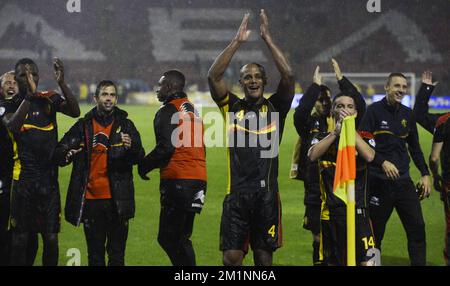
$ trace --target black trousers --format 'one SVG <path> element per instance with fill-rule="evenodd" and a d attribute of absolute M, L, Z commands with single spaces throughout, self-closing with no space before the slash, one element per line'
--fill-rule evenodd
<path fill-rule="evenodd" d="M 32 266 L 34 263 L 38 248 L 38 234 L 33 232 L 25 233 L 14 233 L 10 230 L 8 230 L 9 226 L 11 197 L 11 192 L 7 192 L 0 194 L 0 266 L 13 265 L 19 265 Z M 46 254 L 52 257 L 49 259 L 45 259 L 46 262 L 50 260 L 53 265 L 58 258 L 55 252 L 51 253 Z M 13 234 L 17 245 L 16 249 L 20 249 L 20 252 L 17 256 L 17 251 L 12 251 L 12 244 Z M 24 248 L 27 250 L 23 252 Z M 21 242 L 18 245 L 17 242 Z"/>
<path fill-rule="evenodd" d="M 110 199 L 102 199 L 100 200 L 86 200 L 83 217 L 84 231 L 86 239 L 88 252 L 88 262 L 89 266 L 105 266 L 105 250 L 108 255 L 108 266 L 125 266 L 125 254 L 126 242 L 128 234 L 128 220 L 122 221 L 119 218 L 114 206 L 114 202 Z"/>
<path fill-rule="evenodd" d="M 160 214 L 160 219 L 158 237 L 158 242 L 167 254 L 173 266 L 195 266 L 196 264 L 195 253 L 190 238 L 192 234 L 195 214 L 194 212 L 175 208 L 162 206 Z"/>
<path fill-rule="evenodd" d="M 372 223 L 377 246 L 381 251 L 381 243 L 384 236 L 386 225 L 394 209 L 395 208 L 406 232 L 408 244 L 408 251 L 411 265 L 417 265 L 419 266 L 426 265 L 426 242 L 425 225 L 420 202 L 416 193 L 414 184 L 410 177 L 396 180 L 387 180 L 374 177 L 369 178 L 370 202 L 370 216 Z"/>
<path fill-rule="evenodd" d="M 4 193 L 0 193 L 0 266 L 5 266 L 9 264 L 9 260 L 10 238 L 10 234 L 8 230 L 8 226 L 10 211 L 10 195 L 9 191 Z"/>
<path fill-rule="evenodd" d="M 206 182 L 197 180 L 161 180 L 160 186 L 161 200 L 161 206 L 159 227 L 158 242 L 167 254 L 174 266 L 195 266 L 196 262 L 194 248 L 190 239 L 193 229 L 195 214 L 200 213 L 204 202 L 204 196 L 206 192 Z"/>

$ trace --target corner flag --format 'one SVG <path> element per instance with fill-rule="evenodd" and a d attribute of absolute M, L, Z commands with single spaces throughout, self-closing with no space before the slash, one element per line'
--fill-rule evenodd
<path fill-rule="evenodd" d="M 356 139 L 355 116 L 347 116 L 343 121 L 340 135 L 338 151 L 336 162 L 336 168 L 333 188 L 334 194 L 345 202 L 347 206 L 347 266 L 356 266 L 355 247 L 355 189 L 356 167 Z"/>

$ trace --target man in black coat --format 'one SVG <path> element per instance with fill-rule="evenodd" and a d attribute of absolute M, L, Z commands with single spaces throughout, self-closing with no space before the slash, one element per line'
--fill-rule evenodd
<path fill-rule="evenodd" d="M 87 244 L 89 265 L 105 265 L 105 248 L 108 254 L 108 265 L 124 265 L 125 250 L 128 231 L 128 220 L 134 217 L 135 209 L 133 176 L 132 172 L 133 166 L 143 158 L 144 154 L 139 133 L 131 120 L 127 118 L 128 113 L 116 107 L 117 101 L 117 87 L 112 81 L 105 80 L 98 84 L 94 98 L 96 106 L 74 125 L 64 136 L 56 148 L 55 157 L 61 167 L 74 162 L 65 207 L 65 217 L 68 222 L 76 226 L 83 222 Z"/>

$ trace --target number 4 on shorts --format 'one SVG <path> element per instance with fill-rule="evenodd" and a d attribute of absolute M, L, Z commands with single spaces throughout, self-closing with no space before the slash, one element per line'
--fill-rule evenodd
<path fill-rule="evenodd" d="M 268 234 L 272 236 L 273 238 L 275 235 L 275 225 L 273 225 L 269 228 L 268 233 Z"/>

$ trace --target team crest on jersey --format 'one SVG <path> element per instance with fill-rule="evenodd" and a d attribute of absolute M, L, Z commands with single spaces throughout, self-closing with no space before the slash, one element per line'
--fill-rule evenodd
<path fill-rule="evenodd" d="M 375 140 L 373 139 L 371 139 L 367 142 L 373 147 L 377 146 L 376 145 Z"/>
<path fill-rule="evenodd" d="M 403 119 L 402 121 L 401 119 L 401 123 L 404 128 L 406 128 L 407 124 L 407 120 Z"/>

